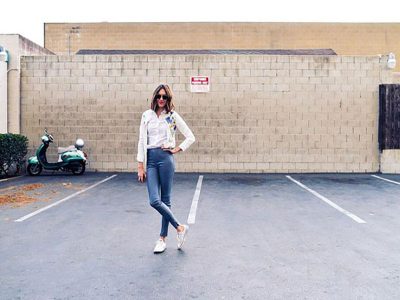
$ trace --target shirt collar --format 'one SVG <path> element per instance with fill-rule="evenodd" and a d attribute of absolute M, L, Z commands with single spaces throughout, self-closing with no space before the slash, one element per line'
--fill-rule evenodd
<path fill-rule="evenodd" d="M 166 115 L 167 113 L 167 112 L 165 109 L 161 112 L 160 117 L 162 115 Z M 157 113 L 153 110 L 152 110 L 154 115 L 157 116 Z"/>

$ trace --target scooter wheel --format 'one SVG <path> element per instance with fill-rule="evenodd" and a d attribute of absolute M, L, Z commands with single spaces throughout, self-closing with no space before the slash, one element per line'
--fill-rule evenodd
<path fill-rule="evenodd" d="M 42 171 L 42 165 L 38 164 L 29 164 L 27 168 L 28 173 L 32 176 L 36 176 L 40 174 Z"/>
<path fill-rule="evenodd" d="M 85 171 L 85 163 L 83 162 L 81 163 L 80 163 L 76 165 L 74 165 L 71 169 L 72 173 L 75 175 L 82 175 Z"/>

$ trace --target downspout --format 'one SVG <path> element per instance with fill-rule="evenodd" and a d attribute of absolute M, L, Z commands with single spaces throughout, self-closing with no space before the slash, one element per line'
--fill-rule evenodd
<path fill-rule="evenodd" d="M 8 76 L 8 64 L 9 58 L 8 51 L 1 46 L 0 47 L 0 133 L 8 133 L 8 99 L 7 90 L 8 84 L 7 80 Z"/>

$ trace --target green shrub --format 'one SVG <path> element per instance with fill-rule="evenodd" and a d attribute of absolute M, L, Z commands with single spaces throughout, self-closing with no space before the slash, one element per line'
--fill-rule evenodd
<path fill-rule="evenodd" d="M 18 173 L 25 162 L 25 157 L 27 153 L 28 141 L 27 137 L 17 134 L 0 134 L 0 176 L 8 176 L 11 169 L 15 168 L 16 173 Z"/>

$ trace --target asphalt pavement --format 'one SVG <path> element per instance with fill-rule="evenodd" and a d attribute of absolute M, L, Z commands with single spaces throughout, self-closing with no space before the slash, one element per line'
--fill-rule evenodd
<path fill-rule="evenodd" d="M 12 204 L 0 206 L 0 299 L 399 299 L 400 295 L 400 196 L 400 175 L 358 174 L 175 174 L 172 202 L 172 209 L 181 223 L 186 223 L 190 213 L 195 214 L 195 223 L 190 225 L 189 235 L 182 251 L 176 250 L 176 232 L 171 225 L 165 253 L 155 255 L 152 251 L 160 229 L 161 217 L 148 203 L 146 186 L 137 182 L 135 173 L 87 173 L 82 176 L 52 174 L 36 177 L 25 176 L 0 182 L 0 196 L 20 190 L 35 183 L 37 188 L 24 192 L 37 201 L 20 206 Z M 193 199 L 198 200 L 197 209 L 193 211 Z"/>

